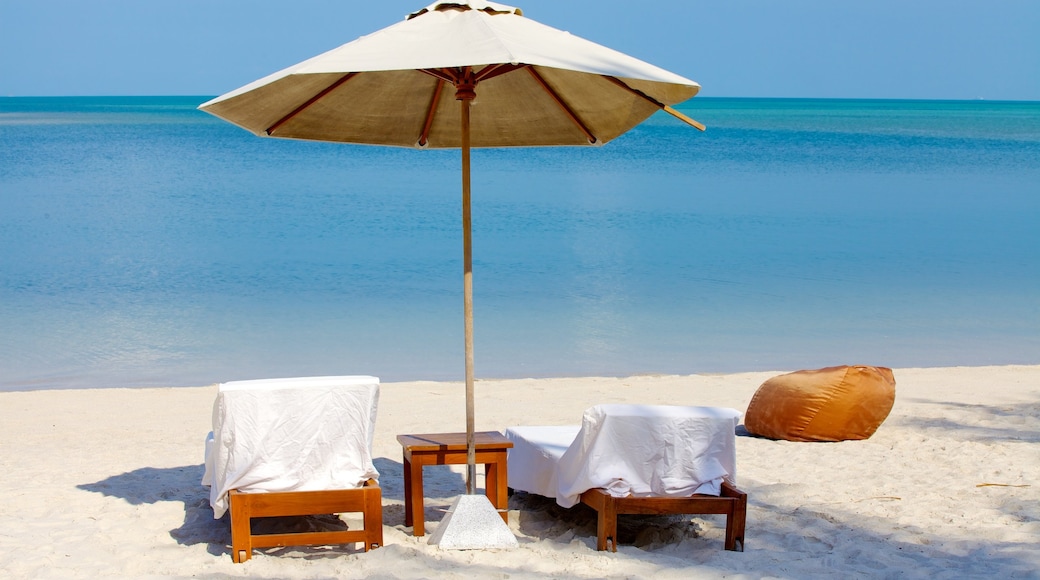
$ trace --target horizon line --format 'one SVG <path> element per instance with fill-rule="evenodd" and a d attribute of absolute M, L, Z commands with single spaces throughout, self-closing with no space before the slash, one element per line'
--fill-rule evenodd
<path fill-rule="evenodd" d="M 718 99 L 735 100 L 782 100 L 859 101 L 938 102 L 979 102 L 1002 103 L 1040 103 L 1040 99 L 996 98 L 979 97 L 969 98 L 933 97 L 929 98 L 915 97 L 829 97 L 807 96 L 732 96 L 720 95 L 708 96 L 698 95 L 677 105 L 682 105 L 693 102 Z M 1 99 L 91 98 L 109 99 L 126 98 L 188 98 L 211 99 L 220 95 L 214 94 L 185 94 L 60 94 L 17 95 L 13 94 L 0 95 Z"/>

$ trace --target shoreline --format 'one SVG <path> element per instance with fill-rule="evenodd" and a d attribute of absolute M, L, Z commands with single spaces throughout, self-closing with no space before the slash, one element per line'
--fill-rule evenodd
<path fill-rule="evenodd" d="M 685 374 L 679 373 L 648 371 L 625 374 L 606 374 L 600 375 L 578 374 L 570 375 L 566 374 L 538 375 L 511 377 L 475 377 L 475 383 L 506 383 L 516 381 L 543 381 L 604 380 L 637 379 L 641 378 L 660 379 L 664 378 L 717 377 L 751 374 L 765 374 L 772 376 L 793 372 L 800 369 L 781 369 L 729 371 L 708 371 Z M 17 385 L 0 386 L 0 395 L 7 393 L 23 393 L 49 391 L 69 392 L 74 391 L 164 389 L 185 389 L 215 387 L 219 382 L 202 384 L 134 384 L 110 386 L 76 385 L 40 386 Z M 1023 368 L 1040 367 L 1040 363 L 1016 363 L 972 364 L 951 366 L 947 365 L 929 365 L 901 367 L 895 370 L 911 371 L 926 370 L 1008 368 Z M 463 385 L 463 380 L 433 379 L 383 380 L 381 385 L 402 384 L 425 384 L 429 383 Z M 245 376 L 229 378 L 226 381 L 268 378 L 278 378 L 283 375 L 276 376 Z"/>
<path fill-rule="evenodd" d="M 595 552 L 595 529 L 589 514 L 518 494 L 510 503 L 510 524 L 522 547 L 513 552 L 441 552 L 403 526 L 403 483 L 398 433 L 461 431 L 465 425 L 462 382 L 417 381 L 382 384 L 374 450 L 383 493 L 385 546 L 367 554 L 348 548 L 294 548 L 258 551 L 248 563 L 235 566 L 229 557 L 227 520 L 213 520 L 206 491 L 199 482 L 215 386 L 68 389 L 0 392 L 0 460 L 6 474 L 0 485 L 0 572 L 9 577 L 186 576 L 343 577 L 413 578 L 466 576 L 557 577 L 759 577 L 797 578 L 833 575 L 927 577 L 978 574 L 1027 577 L 1040 567 L 1040 393 L 1040 365 L 895 369 L 897 404 L 872 439 L 830 444 L 780 442 L 743 436 L 737 438 L 738 485 L 750 495 L 745 553 L 722 551 L 720 522 L 713 516 L 649 519 L 629 526 L 616 554 Z M 501 430 L 517 425 L 577 424 L 588 405 L 611 402 L 725 406 L 744 412 L 757 386 L 780 371 L 724 374 L 477 380 L 476 429 Z M 440 466 L 427 469 L 425 492 L 428 535 L 443 516 L 443 509 L 463 490 L 461 466 Z"/>

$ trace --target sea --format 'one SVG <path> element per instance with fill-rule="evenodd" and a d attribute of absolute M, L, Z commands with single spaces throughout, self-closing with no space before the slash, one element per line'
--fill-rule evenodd
<path fill-rule="evenodd" d="M 914 367 L 1040 363 L 1040 102 L 754 99 L 696 97 L 677 108 L 709 127 L 702 133 L 662 113 L 601 147 L 474 150 L 473 171 L 475 370 L 477 379 L 778 371 L 846 364 Z M 0 390 L 203 385 L 249 378 L 353 374 L 376 375 L 384 381 L 460 380 L 464 377 L 460 155 L 456 150 L 419 150 L 260 138 L 197 110 L 208 97 L 0 98 Z"/>

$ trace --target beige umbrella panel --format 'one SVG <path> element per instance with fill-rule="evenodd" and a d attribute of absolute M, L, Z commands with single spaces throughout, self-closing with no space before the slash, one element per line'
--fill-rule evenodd
<path fill-rule="evenodd" d="M 203 109 L 263 136 L 411 147 L 460 148 L 460 110 L 455 93 L 467 72 L 462 68 L 433 69 L 335 74 L 293 74 L 232 100 L 222 102 Z M 639 81 L 523 65 L 486 66 L 468 69 L 478 86 L 472 112 L 471 144 L 475 147 L 542 146 L 602 144 L 613 139 L 663 107 L 636 92 Z"/>
<path fill-rule="evenodd" d="M 601 145 L 634 127 L 660 109 L 700 129 L 705 127 L 670 107 L 697 95 L 699 84 L 613 50 L 525 18 L 519 9 L 481 0 L 436 3 L 391 26 L 256 81 L 201 105 L 199 108 L 261 136 L 420 148 L 461 148 L 462 158 L 462 208 L 468 456 L 467 494 L 475 493 L 474 443 L 470 147 L 565 146 Z"/>

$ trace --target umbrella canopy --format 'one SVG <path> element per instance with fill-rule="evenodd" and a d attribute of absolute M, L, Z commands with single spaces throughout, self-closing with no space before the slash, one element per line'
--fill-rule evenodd
<path fill-rule="evenodd" d="M 477 85 L 469 139 L 473 147 L 491 147 L 602 144 L 622 134 L 655 112 L 693 97 L 700 88 L 697 83 L 621 53 L 523 17 L 520 9 L 482 1 L 439 2 L 409 16 L 406 20 L 268 76 L 203 104 L 201 109 L 261 136 L 411 147 L 461 148 L 460 107 L 454 102 L 458 86 Z"/>
<path fill-rule="evenodd" d="M 470 214 L 470 147 L 600 145 L 626 132 L 658 110 L 664 110 L 703 131 L 703 126 L 670 107 L 697 94 L 699 84 L 621 53 L 525 18 L 520 9 L 482 0 L 438 2 L 408 16 L 406 20 L 258 80 L 201 105 L 201 109 L 261 136 L 422 148 L 460 148 L 462 152 L 462 204 L 468 460 L 467 492 L 474 493 L 474 446 L 471 229 Z"/>

